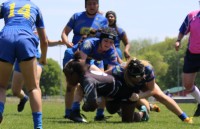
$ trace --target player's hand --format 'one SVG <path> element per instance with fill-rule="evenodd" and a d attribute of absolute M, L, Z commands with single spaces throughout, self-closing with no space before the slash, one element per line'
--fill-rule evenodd
<path fill-rule="evenodd" d="M 59 45 L 65 45 L 67 44 L 62 41 L 63 40 L 58 40 L 57 43 Z"/>
<path fill-rule="evenodd" d="M 128 99 L 131 101 L 138 101 L 139 99 L 139 95 L 136 93 L 132 93 L 131 97 Z"/>
<path fill-rule="evenodd" d="M 39 63 L 42 65 L 46 65 L 47 63 L 47 61 L 45 57 L 41 56 L 40 60 L 39 58 Z"/>
<path fill-rule="evenodd" d="M 71 42 L 67 43 L 66 42 L 66 46 L 69 48 L 73 47 L 74 44 Z"/>
<path fill-rule="evenodd" d="M 181 45 L 180 41 L 176 41 L 175 46 L 175 50 L 178 51 L 180 50 L 178 49 L 182 46 Z"/>
<path fill-rule="evenodd" d="M 130 54 L 126 51 L 124 51 L 124 55 L 127 61 L 128 60 L 131 58 Z"/>

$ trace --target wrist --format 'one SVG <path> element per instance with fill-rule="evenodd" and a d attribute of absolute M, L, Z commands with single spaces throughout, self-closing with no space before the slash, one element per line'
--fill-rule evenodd
<path fill-rule="evenodd" d="M 181 42 L 181 40 L 179 39 L 177 39 L 176 42 Z"/>

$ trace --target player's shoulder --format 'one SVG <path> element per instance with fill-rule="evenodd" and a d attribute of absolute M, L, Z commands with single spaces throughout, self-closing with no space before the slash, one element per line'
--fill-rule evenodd
<path fill-rule="evenodd" d="M 96 16 L 96 18 L 103 20 L 106 20 L 107 22 L 107 18 L 101 14 L 97 13 Z"/>
<path fill-rule="evenodd" d="M 86 15 L 85 12 L 77 12 L 72 15 L 78 17 Z"/>
<path fill-rule="evenodd" d="M 199 15 L 200 15 L 200 10 L 196 10 L 189 12 L 188 17 L 191 19 L 196 16 Z"/>

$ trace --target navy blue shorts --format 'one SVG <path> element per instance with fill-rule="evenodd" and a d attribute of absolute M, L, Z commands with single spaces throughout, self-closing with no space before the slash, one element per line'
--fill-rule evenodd
<path fill-rule="evenodd" d="M 193 54 L 188 50 L 187 49 L 186 54 L 184 58 L 183 72 L 186 73 L 194 73 L 199 71 L 200 67 L 200 54 Z"/>

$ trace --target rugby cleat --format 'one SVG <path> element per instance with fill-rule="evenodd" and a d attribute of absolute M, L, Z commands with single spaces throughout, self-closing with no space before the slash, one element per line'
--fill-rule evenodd
<path fill-rule="evenodd" d="M 160 108 L 155 104 L 153 104 L 152 107 L 151 111 L 160 112 Z"/>
<path fill-rule="evenodd" d="M 187 123 L 192 124 L 193 122 L 193 117 L 186 117 L 188 118 L 184 119 L 184 122 Z"/>
<path fill-rule="evenodd" d="M 28 98 L 24 98 L 20 100 L 20 103 L 19 103 L 17 108 L 18 112 L 22 112 L 24 108 L 26 103 L 28 100 Z"/>
<path fill-rule="evenodd" d="M 80 110 L 75 110 L 70 113 L 70 115 L 68 119 L 69 119 L 75 122 L 78 122 L 78 123 L 87 123 L 86 119 L 83 119 L 86 118 L 83 114 L 80 113 Z M 83 118 L 84 117 L 84 118 Z"/>
<path fill-rule="evenodd" d="M 199 105 L 198 103 L 197 108 L 194 114 L 194 117 L 199 117 L 200 115 L 200 103 Z"/>
<path fill-rule="evenodd" d="M 65 119 L 70 119 L 69 116 L 65 115 L 64 116 Z"/>
<path fill-rule="evenodd" d="M 141 120 L 142 121 L 148 121 L 149 120 L 149 116 L 148 111 L 146 107 L 147 106 L 142 105 L 140 111 L 141 112 L 143 112 L 143 116 Z"/>
<path fill-rule="evenodd" d="M 106 116 L 102 115 L 100 116 L 95 116 L 94 121 L 105 121 L 111 117 L 113 116 Z"/>

